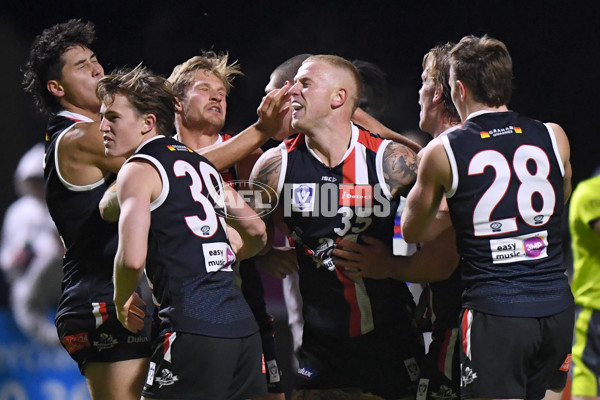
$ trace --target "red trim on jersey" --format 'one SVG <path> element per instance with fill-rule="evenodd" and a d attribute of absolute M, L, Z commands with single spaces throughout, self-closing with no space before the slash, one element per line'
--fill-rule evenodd
<path fill-rule="evenodd" d="M 463 314 L 461 323 L 462 337 L 462 343 L 463 351 L 466 355 L 467 353 L 467 349 L 468 345 L 467 340 L 467 332 L 469 328 L 468 323 L 468 316 L 470 312 L 467 308 L 464 312 Z"/>
<path fill-rule="evenodd" d="M 359 128 L 359 134 L 357 140 L 358 143 L 360 143 L 376 153 L 384 139 L 380 137 L 374 135 L 370 132 L 366 130 Z"/>
<path fill-rule="evenodd" d="M 288 153 L 295 149 L 300 147 L 305 144 L 305 135 L 301 133 L 298 134 L 298 135 L 285 140 L 284 142 L 287 149 Z"/>
<path fill-rule="evenodd" d="M 172 332 L 167 332 L 165 335 L 165 337 L 163 343 L 163 355 L 166 354 L 169 349 L 170 345 L 170 338 L 172 334 Z"/>
<path fill-rule="evenodd" d="M 355 157 L 356 147 L 354 147 L 351 152 L 348 156 L 343 162 L 343 183 L 355 184 L 356 180 L 356 176 L 355 163 L 356 165 Z"/>
<path fill-rule="evenodd" d="M 361 312 L 358 304 L 358 300 L 356 294 L 356 290 L 355 283 L 337 270 L 336 270 L 338 277 L 344 288 L 344 296 L 350 307 L 349 335 L 352 337 L 358 336 L 362 334 L 361 323 Z M 343 162 L 343 184 L 354 184 L 356 180 L 355 171 L 355 148 L 353 148 L 351 152 Z"/>
<path fill-rule="evenodd" d="M 60 115 L 65 118 L 66 118 L 75 122 L 82 122 L 83 120 L 70 117 L 64 115 Z"/>
<path fill-rule="evenodd" d="M 346 300 L 350 307 L 349 336 L 354 337 L 362 335 L 361 322 L 361 315 L 356 294 L 356 290 L 354 282 L 338 270 L 336 269 L 337 276 L 344 288 L 344 296 Z"/>
<path fill-rule="evenodd" d="M 106 302 L 100 302 L 99 305 L 99 310 L 102 320 L 103 324 L 108 318 L 108 312 L 106 306 Z"/>
<path fill-rule="evenodd" d="M 232 135 L 225 133 L 220 133 L 220 137 L 221 136 L 223 141 L 226 141 L 232 138 Z"/>

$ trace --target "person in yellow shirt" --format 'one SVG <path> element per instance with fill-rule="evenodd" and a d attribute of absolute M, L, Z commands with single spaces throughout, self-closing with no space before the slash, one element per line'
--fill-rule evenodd
<path fill-rule="evenodd" d="M 594 176 L 579 183 L 573 192 L 571 199 L 569 213 L 569 230 L 570 230 L 574 272 L 571 288 L 575 299 L 576 307 L 575 334 L 572 356 L 572 394 L 573 400 L 600 399 L 600 388 L 598 383 L 600 378 L 600 226 L 600 168 L 597 168 Z"/>

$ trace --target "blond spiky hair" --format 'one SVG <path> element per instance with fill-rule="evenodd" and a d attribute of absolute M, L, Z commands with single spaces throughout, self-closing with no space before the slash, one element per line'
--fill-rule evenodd
<path fill-rule="evenodd" d="M 228 58 L 229 56 L 227 52 L 218 54 L 213 51 L 203 51 L 200 56 L 194 56 L 181 64 L 176 66 L 168 79 L 171 83 L 175 92 L 178 97 L 183 97 L 186 87 L 193 81 L 196 71 L 201 70 L 206 70 L 216 75 L 223 83 L 228 93 L 233 86 L 232 83 L 235 75 L 243 75 L 240 65 L 235 61 L 228 65 Z"/>

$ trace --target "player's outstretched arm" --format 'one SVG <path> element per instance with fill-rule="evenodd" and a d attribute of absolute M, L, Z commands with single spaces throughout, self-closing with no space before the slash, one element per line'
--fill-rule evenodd
<path fill-rule="evenodd" d="M 197 150 L 197 152 L 207 158 L 213 163 L 217 170 L 223 170 L 228 168 L 244 159 L 279 131 L 283 123 L 283 119 L 285 112 L 289 106 L 289 97 L 288 90 L 291 84 L 287 83 L 282 88 L 274 90 L 268 93 L 263 99 L 257 110 L 258 118 L 257 122 L 229 140 L 222 143 L 210 146 Z"/>

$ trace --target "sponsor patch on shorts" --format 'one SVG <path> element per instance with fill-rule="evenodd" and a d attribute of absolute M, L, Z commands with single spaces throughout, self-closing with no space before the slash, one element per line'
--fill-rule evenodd
<path fill-rule="evenodd" d="M 490 247 L 493 264 L 509 263 L 525 261 L 547 257 L 547 249 L 548 245 L 547 236 L 547 230 L 534 233 L 515 237 L 490 240 Z"/>
<path fill-rule="evenodd" d="M 203 243 L 202 248 L 205 261 L 205 265 L 207 272 L 226 271 L 232 272 L 232 264 L 236 261 L 235 255 L 228 243 L 222 242 L 217 242 L 215 243 Z"/>
<path fill-rule="evenodd" d="M 65 347 L 69 354 L 72 354 L 86 347 L 90 347 L 92 345 L 89 341 L 88 335 L 87 331 L 82 333 L 80 333 L 64 337 L 62 340 L 62 343 Z"/>

